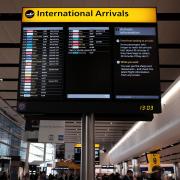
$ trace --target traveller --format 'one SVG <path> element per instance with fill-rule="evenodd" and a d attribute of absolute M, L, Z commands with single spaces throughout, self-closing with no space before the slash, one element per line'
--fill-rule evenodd
<path fill-rule="evenodd" d="M 44 172 L 40 172 L 39 180 L 46 180 L 46 173 L 43 171 Z"/>
<path fill-rule="evenodd" d="M 160 166 L 154 166 L 152 169 L 152 171 L 151 178 L 149 179 L 154 180 L 162 180 L 161 176 L 162 177 L 163 172 Z"/>
<path fill-rule="evenodd" d="M 102 180 L 109 180 L 109 178 L 107 174 L 105 174 L 102 176 Z"/>
<path fill-rule="evenodd" d="M 97 174 L 96 179 L 97 180 L 101 180 L 101 175 L 99 174 L 101 173 Z"/>
<path fill-rule="evenodd" d="M 30 178 L 29 173 L 27 173 L 23 176 L 23 180 L 30 180 Z"/>
<path fill-rule="evenodd" d="M 114 177 L 114 180 L 120 180 L 120 174 L 118 173 L 116 173 Z"/>
<path fill-rule="evenodd" d="M 0 178 L 2 180 L 8 180 L 8 176 L 6 172 L 3 172 L 2 176 Z"/>
<path fill-rule="evenodd" d="M 69 177 L 69 180 L 73 180 L 74 178 L 73 174 L 71 173 Z"/>
<path fill-rule="evenodd" d="M 133 171 L 132 170 L 128 170 L 127 173 L 123 178 L 123 180 L 133 180 Z"/>

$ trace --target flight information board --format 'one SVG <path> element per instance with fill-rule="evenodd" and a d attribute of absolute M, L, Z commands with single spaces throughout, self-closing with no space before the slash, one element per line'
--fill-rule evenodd
<path fill-rule="evenodd" d="M 18 111 L 24 113 L 84 113 L 88 112 L 101 113 L 157 113 L 161 111 L 160 100 L 160 86 L 158 60 L 157 35 L 157 23 L 104 23 L 61 23 L 53 22 L 49 23 L 39 22 L 25 22 L 22 23 L 21 48 L 21 64 L 19 76 Z"/>
<path fill-rule="evenodd" d="M 115 38 L 114 43 L 115 43 L 114 48 L 114 89 L 115 99 L 160 99 L 156 92 L 159 92 L 159 79 L 157 82 L 158 72 L 158 62 L 156 36 L 156 27 L 116 27 L 114 31 Z"/>
<path fill-rule="evenodd" d="M 53 98 L 63 99 L 63 83 L 64 57 L 63 52 L 64 48 L 63 31 L 63 27 L 23 27 L 23 34 L 22 51 L 21 82 L 20 93 L 20 97 L 29 98 Z"/>
<path fill-rule="evenodd" d="M 81 162 L 81 153 L 82 149 L 81 151 L 81 145 L 80 144 L 76 144 L 74 148 L 74 162 L 78 164 L 82 163 Z M 95 163 L 97 166 L 100 162 L 100 145 L 99 144 L 95 144 L 95 149 L 94 147 L 95 154 L 94 152 L 95 157 L 94 161 L 95 159 Z"/>
<path fill-rule="evenodd" d="M 110 99 L 111 81 L 112 66 L 111 57 L 111 38 L 110 27 L 69 27 L 68 30 L 68 51 L 66 65 L 66 88 L 67 96 L 66 94 L 67 99 Z"/>

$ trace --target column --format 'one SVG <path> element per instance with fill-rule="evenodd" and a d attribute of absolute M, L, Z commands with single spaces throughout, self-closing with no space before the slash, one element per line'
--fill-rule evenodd
<path fill-rule="evenodd" d="M 123 176 L 126 175 L 128 168 L 128 163 L 127 162 L 123 162 L 122 165 L 123 166 L 122 170 L 122 174 Z"/>
<path fill-rule="evenodd" d="M 43 160 L 44 166 L 45 168 L 46 156 L 46 143 L 44 143 L 44 147 Z"/>
<path fill-rule="evenodd" d="M 180 163 L 174 163 L 175 177 L 176 180 L 180 179 Z"/>
<path fill-rule="evenodd" d="M 137 159 L 132 159 L 132 167 L 134 175 L 137 176 L 139 174 L 140 170 L 140 166 Z"/>
<path fill-rule="evenodd" d="M 30 144 L 31 143 L 27 142 L 26 156 L 25 163 L 24 174 L 29 173 L 29 163 L 28 162 L 29 158 Z"/>
<path fill-rule="evenodd" d="M 85 171 L 87 170 L 85 166 L 86 162 L 85 164 L 86 158 L 85 147 L 86 143 L 86 139 L 85 135 L 86 137 L 85 118 L 86 118 L 84 114 L 81 120 L 81 146 L 82 144 L 81 151 L 81 167 L 80 171 L 81 171 L 80 175 L 80 179 L 83 180 L 85 177 L 87 172 Z"/>
<path fill-rule="evenodd" d="M 94 116 L 93 114 L 90 114 L 83 116 L 82 121 L 83 121 L 82 126 L 82 149 L 81 172 L 81 180 L 94 180 L 95 176 L 95 165 L 94 161 L 95 155 L 94 142 Z"/>

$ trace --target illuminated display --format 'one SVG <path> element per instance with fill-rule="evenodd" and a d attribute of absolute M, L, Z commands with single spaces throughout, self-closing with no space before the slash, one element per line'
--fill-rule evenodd
<path fill-rule="evenodd" d="M 76 144 L 74 148 L 74 160 L 76 163 L 80 163 L 81 161 L 81 144 Z M 100 145 L 99 144 L 95 144 L 95 150 L 94 148 L 95 152 L 95 164 L 99 164 L 100 162 Z"/>
<path fill-rule="evenodd" d="M 100 22 L 98 23 L 104 22 L 108 23 L 117 22 L 117 23 L 122 22 L 139 23 L 137 22 L 146 23 L 156 23 L 156 8 L 23 8 L 23 11 L 22 22 L 75 22 Z"/>
<path fill-rule="evenodd" d="M 64 47 L 63 40 L 63 27 L 23 27 L 23 36 L 22 55 L 21 78 L 21 82 L 20 96 L 23 97 L 33 97 L 31 98 L 37 97 L 41 98 L 46 97 L 59 97 L 60 99 L 63 95 L 63 45 Z"/>
<path fill-rule="evenodd" d="M 45 22 L 34 23 L 33 21 L 22 22 L 22 33 L 21 62 L 18 98 L 18 111 L 24 113 L 82 113 L 86 112 L 103 113 L 152 113 L 161 111 L 160 102 L 160 86 L 158 62 L 157 33 L 157 26 L 156 22 L 130 23 L 85 23 Z M 32 10 L 28 11 L 26 17 L 32 19 L 38 14 L 33 14 Z"/>
<path fill-rule="evenodd" d="M 159 95 L 156 93 L 159 91 L 159 87 L 158 83 L 160 82 L 155 79 L 158 77 L 158 58 L 157 54 L 156 31 L 156 27 L 115 27 L 115 42 L 114 51 L 115 55 L 114 62 L 114 90 L 115 98 L 124 100 L 125 99 L 159 99 Z"/>
<path fill-rule="evenodd" d="M 110 27 L 69 27 L 69 33 L 68 40 L 69 38 L 68 47 L 68 52 L 66 64 L 66 90 L 68 99 L 86 99 L 84 98 L 91 99 L 110 99 L 111 79 L 111 44 Z"/>

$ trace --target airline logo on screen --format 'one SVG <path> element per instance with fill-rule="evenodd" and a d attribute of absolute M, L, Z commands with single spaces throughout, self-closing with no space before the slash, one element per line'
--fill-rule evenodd
<path fill-rule="evenodd" d="M 157 22 L 156 12 L 156 8 L 23 8 L 23 11 L 22 22 L 110 22 L 110 23 L 115 22 L 119 22 L 146 23 L 153 23 Z"/>
<path fill-rule="evenodd" d="M 25 13 L 26 18 L 30 18 L 34 17 L 34 13 L 35 14 L 33 10 L 27 10 Z"/>

